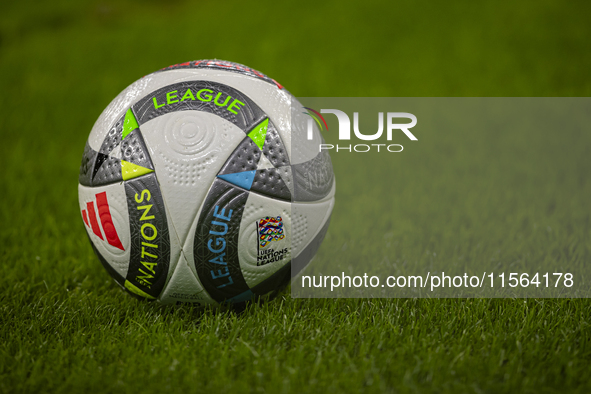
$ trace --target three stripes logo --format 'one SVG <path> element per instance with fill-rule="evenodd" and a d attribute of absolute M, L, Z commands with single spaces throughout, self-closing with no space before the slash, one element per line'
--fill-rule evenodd
<path fill-rule="evenodd" d="M 103 192 L 96 194 L 96 210 L 94 201 L 87 202 L 86 209 L 82 209 L 82 215 L 84 222 L 87 227 L 91 228 L 94 234 L 104 241 L 105 239 L 112 246 L 124 251 L 125 250 L 116 231 L 111 215 L 106 192 Z M 100 226 L 97 217 L 96 211 L 98 211 L 98 216 L 100 220 Z"/>

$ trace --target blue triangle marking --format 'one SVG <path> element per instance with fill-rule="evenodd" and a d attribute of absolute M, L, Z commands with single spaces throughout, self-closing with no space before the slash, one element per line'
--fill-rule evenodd
<path fill-rule="evenodd" d="M 247 190 L 250 190 L 255 176 L 256 170 L 246 171 L 237 173 L 218 175 L 218 177 L 224 180 Z"/>

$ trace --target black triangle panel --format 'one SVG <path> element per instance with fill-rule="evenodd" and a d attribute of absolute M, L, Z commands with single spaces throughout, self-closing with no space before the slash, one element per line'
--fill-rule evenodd
<path fill-rule="evenodd" d="M 114 149 L 118 146 L 121 141 L 122 129 L 123 128 L 124 114 L 111 128 L 108 132 L 103 142 L 99 152 L 105 155 L 107 155 Z"/>
<path fill-rule="evenodd" d="M 285 183 L 280 175 L 279 170 L 274 168 L 269 169 L 257 170 L 252 184 L 250 190 L 271 197 L 284 200 L 291 201 L 291 193 L 288 187 Z"/>
<path fill-rule="evenodd" d="M 92 175 L 93 182 L 95 178 L 97 173 L 103 164 L 109 157 L 108 155 L 98 152 L 95 162 Z"/>
<path fill-rule="evenodd" d="M 220 171 L 219 175 L 236 173 L 256 170 L 261 155 L 261 151 L 254 141 L 249 137 L 247 136 L 238 146 L 230 156 Z"/>
<path fill-rule="evenodd" d="M 269 121 L 266 137 L 265 143 L 263 147 L 263 152 L 265 155 L 274 166 L 277 167 L 285 166 L 290 164 L 289 158 L 287 152 L 280 136 L 271 121 Z"/>
<path fill-rule="evenodd" d="M 316 157 L 306 162 L 297 164 L 291 166 L 294 191 L 294 201 L 315 201 L 320 200 L 329 194 L 332 188 L 334 181 L 334 174 L 330 157 L 326 150 L 318 153 Z"/>
<path fill-rule="evenodd" d="M 153 165 L 143 138 L 139 129 L 135 129 L 126 136 L 121 143 L 121 159 L 134 164 L 154 170 L 154 166 Z"/>
<path fill-rule="evenodd" d="M 92 180 L 92 186 L 98 186 L 103 185 L 110 184 L 123 181 L 122 177 L 121 164 L 120 159 L 107 156 L 103 155 L 100 153 L 97 155 L 104 157 L 101 163 L 100 167 L 95 167 L 95 173 Z"/>
<path fill-rule="evenodd" d="M 93 150 L 87 142 L 85 148 L 82 159 L 79 174 L 79 184 L 86 186 L 92 186 L 92 180 L 93 170 L 96 160 L 98 153 L 97 151 Z"/>

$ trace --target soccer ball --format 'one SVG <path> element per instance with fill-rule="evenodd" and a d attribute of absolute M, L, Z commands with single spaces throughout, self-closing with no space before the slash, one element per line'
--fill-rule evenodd
<path fill-rule="evenodd" d="M 294 139 L 294 119 L 303 116 L 302 105 L 277 82 L 254 69 L 235 63 L 216 60 L 202 60 L 173 65 L 141 78 L 118 95 L 101 114 L 90 133 L 83 155 L 78 186 L 81 215 L 91 244 L 101 263 L 118 284 L 133 295 L 165 304 L 188 303 L 208 304 L 239 303 L 275 292 L 288 283 L 292 275 L 310 262 L 326 233 L 334 203 L 335 187 L 334 174 L 328 153 L 319 151 L 317 142 L 323 138 L 315 127 L 312 141 Z"/>

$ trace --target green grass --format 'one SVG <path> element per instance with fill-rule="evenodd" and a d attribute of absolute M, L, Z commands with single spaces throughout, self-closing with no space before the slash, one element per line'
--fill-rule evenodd
<path fill-rule="evenodd" d="M 582 299 L 429 300 L 301 300 L 284 295 L 268 304 L 253 304 L 240 314 L 229 311 L 162 307 L 132 299 L 115 286 L 91 252 L 78 209 L 76 183 L 82 149 L 94 121 L 111 99 L 135 79 L 169 64 L 200 58 L 220 58 L 244 63 L 274 77 L 297 96 L 590 96 L 589 6 L 549 1 L 530 1 L 514 4 L 461 2 L 433 4 L 363 2 L 357 5 L 304 3 L 244 5 L 236 2 L 97 2 L 59 2 L 4 5 L 0 21 L 0 268 L 0 392 L 384 392 L 591 392 L 591 302 Z M 475 134 L 464 143 L 436 136 L 385 165 L 375 156 L 367 164 L 382 164 L 382 173 L 396 178 L 396 182 L 376 185 L 365 169 L 339 156 L 333 157 L 338 186 L 334 220 L 318 259 L 342 258 L 417 261 L 435 252 L 439 259 L 506 260 L 553 258 L 558 262 L 589 261 L 591 194 L 588 172 L 591 137 L 585 133 L 530 142 L 524 138 Z M 387 235 L 391 248 L 383 249 L 383 237 L 354 238 L 367 230 Z M 364 213 L 380 219 L 376 229 L 363 228 Z"/>

